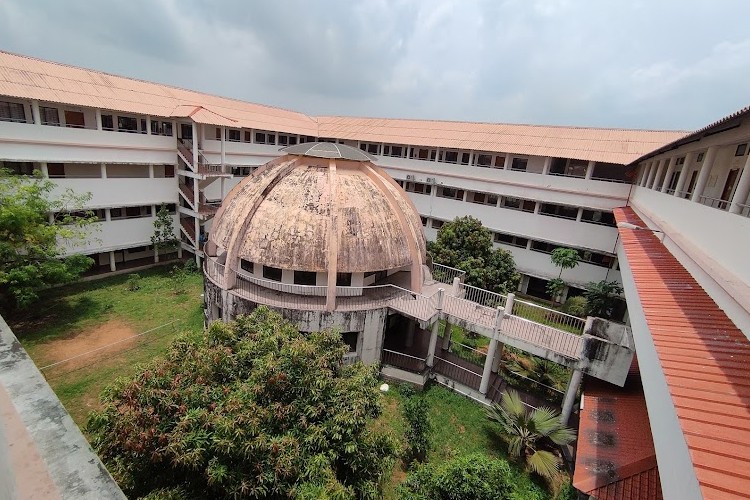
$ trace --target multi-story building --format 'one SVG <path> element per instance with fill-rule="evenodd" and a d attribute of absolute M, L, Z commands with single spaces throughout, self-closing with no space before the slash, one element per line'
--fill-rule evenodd
<path fill-rule="evenodd" d="M 203 246 L 220 202 L 235 185 L 261 165 L 281 155 L 279 148 L 315 140 L 349 145 L 376 156 L 375 163 L 403 186 L 418 210 L 427 239 L 433 239 L 440 225 L 460 215 L 474 215 L 493 233 L 496 245 L 511 251 L 523 278 L 519 292 L 545 297 L 545 282 L 559 274 L 548 256 L 556 246 L 578 249 L 582 264 L 562 274 L 574 294 L 591 281 L 618 281 L 624 286 L 638 359 L 623 393 L 606 384 L 584 386 L 576 486 L 600 498 L 623 498 L 624 491 L 643 497 L 690 498 L 735 498 L 750 492 L 750 415 L 748 362 L 750 358 L 750 266 L 746 260 L 750 241 L 750 173 L 748 108 L 693 133 L 661 131 L 315 116 L 67 66 L 0 52 L 0 162 L 21 175 L 38 169 L 62 188 L 93 193 L 88 206 L 100 216 L 99 230 L 82 251 L 94 256 L 104 272 L 150 263 L 155 258 L 149 246 L 155 212 L 162 203 L 172 206 L 182 251 L 204 259 Z M 642 432 L 647 421 L 652 432 Z"/>

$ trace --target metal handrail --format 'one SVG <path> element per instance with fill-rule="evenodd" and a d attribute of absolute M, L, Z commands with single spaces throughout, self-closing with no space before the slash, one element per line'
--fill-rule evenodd
<path fill-rule="evenodd" d="M 535 321 L 533 313 L 529 314 L 532 310 L 541 315 L 539 319 L 542 319 L 547 322 L 556 323 L 574 329 L 577 334 L 583 334 L 585 326 L 585 320 L 578 317 L 529 302 L 521 300 L 515 300 L 513 306 L 513 310 L 506 313 L 541 324 L 546 324 L 542 321 Z M 560 330 L 567 331 L 552 325 L 545 325 Z M 522 311 L 525 307 L 528 311 Z"/>
<path fill-rule="evenodd" d="M 482 375 L 471 370 L 454 363 L 436 355 L 435 354 L 434 358 L 454 367 L 459 369 L 476 377 L 480 379 L 481 381 Z"/>
<path fill-rule="evenodd" d="M 505 307 L 507 297 L 501 294 L 463 283 L 461 286 L 463 293 L 461 298 L 489 307 Z"/>
<path fill-rule="evenodd" d="M 424 362 L 427 360 L 426 359 L 400 352 L 387 349 L 383 349 L 381 350 L 385 353 L 395 354 L 401 356 L 418 361 Z"/>
<path fill-rule="evenodd" d="M 723 210 L 727 209 L 732 201 L 728 200 L 719 199 L 703 195 L 698 197 L 698 202 L 704 205 Z M 707 200 L 710 203 L 706 203 Z"/>

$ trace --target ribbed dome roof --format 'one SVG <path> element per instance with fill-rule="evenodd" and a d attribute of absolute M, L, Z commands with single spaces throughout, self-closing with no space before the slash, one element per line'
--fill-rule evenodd
<path fill-rule="evenodd" d="M 411 266 L 420 270 L 425 257 L 425 244 L 420 217 L 412 202 L 388 175 L 369 161 L 352 161 L 347 151 L 335 158 L 318 156 L 318 152 L 328 150 L 331 146 L 315 147 L 308 145 L 266 164 L 231 190 L 225 199 L 213 222 L 209 242 L 228 252 L 227 263 L 234 267 L 238 258 L 277 268 L 306 271 L 325 272 L 335 263 L 335 272 L 370 272 Z"/>

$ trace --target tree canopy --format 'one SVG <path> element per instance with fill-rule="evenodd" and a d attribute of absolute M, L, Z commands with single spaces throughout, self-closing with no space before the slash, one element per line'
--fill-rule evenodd
<path fill-rule="evenodd" d="M 0 309 L 10 309 L 27 306 L 37 299 L 39 290 L 48 286 L 66 283 L 74 280 L 94 262 L 84 255 L 63 256 L 63 243 L 70 249 L 84 242 L 91 234 L 86 226 L 98 220 L 92 212 L 83 210 L 84 205 L 90 198 L 90 194 L 77 195 L 69 189 L 56 196 L 52 193 L 56 185 L 50 181 L 39 177 L 28 177 L 11 174 L 8 170 L 0 169 Z"/>
<path fill-rule="evenodd" d="M 176 237 L 174 232 L 173 217 L 167 209 L 166 204 L 162 203 L 156 215 L 154 222 L 154 233 L 151 237 L 151 241 L 154 247 L 155 257 L 158 262 L 159 254 L 161 249 L 171 250 L 175 249 L 179 244 L 179 239 Z"/>
<path fill-rule="evenodd" d="M 594 316 L 607 319 L 611 319 L 620 297 L 623 292 L 623 288 L 615 281 L 610 282 L 603 280 L 598 282 L 591 282 L 586 285 L 586 290 L 584 294 L 587 301 L 588 314 Z"/>
<path fill-rule="evenodd" d="M 95 448 L 128 496 L 141 496 L 158 489 L 174 492 L 179 487 L 180 496 L 207 498 L 379 498 L 381 481 L 395 460 L 396 444 L 390 436 L 372 431 L 369 424 L 382 411 L 376 368 L 357 363 L 345 367 L 341 360 L 347 350 L 338 333 L 330 331 L 302 334 L 281 316 L 261 306 L 252 313 L 228 324 L 214 322 L 204 335 L 183 336 L 170 347 L 164 358 L 152 362 L 130 380 L 121 380 L 104 393 L 104 408 L 91 416 L 88 427 Z"/>
<path fill-rule="evenodd" d="M 460 269 L 466 272 L 466 283 L 478 287 L 499 292 L 512 292 L 516 290 L 520 281 L 520 275 L 517 271 L 513 257 L 510 253 L 502 249 L 493 249 L 492 233 L 483 226 L 479 220 L 470 216 L 465 216 L 446 223 L 439 229 L 436 240 L 428 243 L 428 249 L 432 256 L 434 262 Z"/>

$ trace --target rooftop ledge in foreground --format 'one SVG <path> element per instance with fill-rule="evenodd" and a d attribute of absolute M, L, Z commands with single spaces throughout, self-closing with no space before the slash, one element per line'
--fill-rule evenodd
<path fill-rule="evenodd" d="M 89 500 L 126 498 L 97 456 L 90 447 L 87 441 L 4 320 L 0 316 L 0 499 L 50 499 L 63 498 Z"/>

